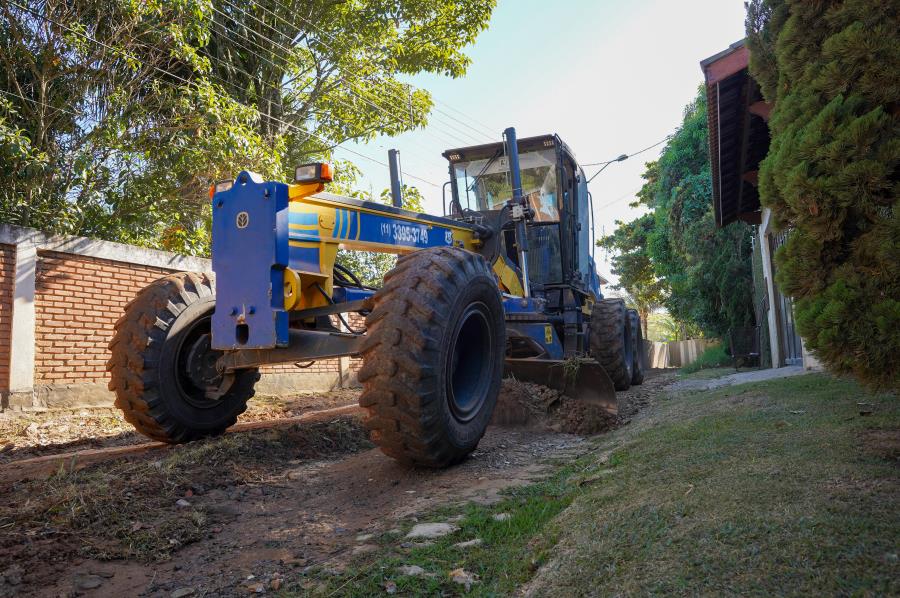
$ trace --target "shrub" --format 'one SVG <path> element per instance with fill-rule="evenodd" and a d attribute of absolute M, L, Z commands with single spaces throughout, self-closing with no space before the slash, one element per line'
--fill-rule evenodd
<path fill-rule="evenodd" d="M 777 282 L 781 291 L 794 299 L 797 326 L 808 347 L 832 372 L 854 375 L 872 387 L 900 388 L 900 232 L 897 193 L 900 182 L 900 108 L 900 8 L 896 0 L 753 0 L 748 7 L 748 41 L 752 54 L 751 69 L 768 101 L 775 103 L 770 119 L 771 146 L 759 172 L 759 189 L 763 204 L 772 210 L 775 226 L 792 232 L 776 254 Z"/>
<path fill-rule="evenodd" d="M 715 344 L 706 348 L 698 357 L 695 361 L 681 368 L 681 373 L 693 373 L 705 369 L 728 366 L 732 364 L 732 358 L 727 353 L 725 347 L 721 344 Z"/>

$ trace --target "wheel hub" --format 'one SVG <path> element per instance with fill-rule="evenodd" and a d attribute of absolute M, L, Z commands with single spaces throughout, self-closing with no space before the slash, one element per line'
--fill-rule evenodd
<path fill-rule="evenodd" d="M 187 359 L 185 364 L 187 376 L 192 385 L 201 390 L 205 391 L 205 398 L 215 400 L 219 399 L 229 388 L 233 379 L 233 375 L 227 375 L 217 369 L 216 364 L 221 353 L 211 348 L 211 334 L 201 334 L 188 349 Z"/>

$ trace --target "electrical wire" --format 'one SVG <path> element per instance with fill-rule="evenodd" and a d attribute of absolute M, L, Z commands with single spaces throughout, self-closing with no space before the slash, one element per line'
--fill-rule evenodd
<path fill-rule="evenodd" d="M 658 146 L 672 138 L 671 133 L 661 140 L 645 148 L 639 150 L 630 154 L 626 154 L 627 158 L 630 158 L 646 152 Z M 589 163 L 581 164 L 582 167 L 599 166 L 610 164 L 614 162 L 621 161 L 617 158 L 612 160 L 601 162 Z"/>
<path fill-rule="evenodd" d="M 392 112 L 387 111 L 381 106 L 373 102 L 368 96 L 364 96 L 359 90 L 348 83 L 347 87 L 350 91 L 350 95 L 358 98 L 377 111 L 382 112 L 397 123 L 405 126 L 404 121 L 400 119 Z M 243 8 L 230 3 L 229 0 L 223 0 L 226 5 L 236 9 L 270 29 L 277 34 L 280 32 Z M 287 54 L 293 53 L 292 49 L 264 35 L 260 32 L 253 32 L 260 38 L 283 50 Z M 341 97 L 335 97 L 337 101 L 359 115 L 363 114 L 357 107 Z M 254 56 L 270 63 L 277 67 L 272 61 L 237 42 L 233 42 Z M 454 145 L 456 141 L 448 141 L 433 134 L 436 140 L 443 146 Z M 432 152 L 433 148 L 427 147 L 413 139 L 408 141 L 427 152 Z M 217 9 L 212 9 L 228 19 L 234 19 L 233 15 L 228 15 Z M 234 68 L 251 78 L 255 76 L 238 67 Z M 263 7 L 259 8 L 277 18 L 282 18 Z M 337 79 L 336 84 L 347 81 L 345 76 Z M 279 89 L 284 89 L 288 82 L 284 82 L 279 85 Z M 292 28 L 297 26 L 291 23 Z M 243 40 L 248 38 L 242 35 Z M 253 44 L 259 46 L 258 42 Z"/>
<path fill-rule="evenodd" d="M 402 120 L 398 118 L 391 112 L 386 111 L 383 107 L 375 103 L 361 93 L 358 88 L 354 88 L 348 81 L 348 87 L 350 90 L 350 94 L 362 100 L 371 107 L 393 119 L 401 125 L 405 124 Z M 223 0 L 225 4 L 239 11 L 268 28 L 277 34 L 281 33 L 271 25 L 263 21 L 256 16 L 248 12 L 243 8 L 232 3 L 227 0 Z M 268 37 L 257 31 L 253 32 L 263 40 L 284 51 L 284 55 L 279 56 L 287 61 L 288 56 L 293 50 Z M 240 42 L 231 41 L 252 55 L 262 60 L 267 62 L 277 68 L 282 68 L 268 58 L 259 54 Z M 358 108 L 343 98 L 337 97 L 337 101 L 348 108 L 350 111 L 360 115 L 364 114 Z M 260 8 L 265 12 L 287 23 L 292 27 L 299 29 L 296 24 L 290 22 L 265 8 L 261 6 Z M 442 139 L 434 135 L 436 140 L 444 147 L 455 145 L 456 141 L 449 141 L 446 139 Z M 433 148 L 427 147 L 420 143 L 414 140 L 409 140 L 412 144 L 417 146 L 427 152 L 433 151 Z M 425 182 L 432 186 L 437 186 L 434 182 L 422 180 L 422 178 L 411 173 L 405 173 L 411 178 Z M 257 42 L 250 40 L 247 36 L 242 34 L 240 38 L 250 41 L 256 46 L 264 49 L 269 52 L 271 49 L 261 45 Z M 222 16 L 229 19 L 234 20 L 235 16 L 226 14 L 213 6 L 213 10 Z M 255 76 L 235 65 L 235 69 L 251 78 Z M 342 77 L 337 80 L 338 83 L 346 81 L 346 77 Z M 285 88 L 286 82 L 279 85 L 279 89 Z M 224 82 L 219 78 L 214 75 L 209 75 L 212 77 Z M 438 129 L 439 132 L 445 133 L 445 132 Z"/>
<path fill-rule="evenodd" d="M 257 109 L 235 100 L 238 104 L 255 111 L 262 116 L 274 121 L 279 122 L 303 135 L 308 139 L 316 138 L 327 146 L 335 149 L 339 148 L 344 151 L 387 168 L 386 163 L 346 147 L 339 143 L 334 143 L 314 133 L 306 131 L 291 123 L 270 115 L 265 115 Z M 73 29 L 30 8 L 11 1 L 10 4 L 44 21 L 57 26 L 81 38 L 118 53 L 119 50 L 80 31 Z M 155 70 L 182 82 L 190 85 L 192 81 L 154 65 L 149 65 Z M 438 188 L 440 185 L 411 173 L 405 173 L 411 178 Z M 126 52 L 119 52 L 133 60 L 139 60 L 135 56 Z"/>
<path fill-rule="evenodd" d="M 328 37 L 333 43 L 337 43 L 337 38 L 314 23 L 301 15 L 296 15 L 299 19 L 317 31 Z M 275 13 L 263 6 L 260 6 L 260 9 L 285 23 L 291 27 L 300 30 L 296 23 L 294 23 Z M 317 42 L 336 53 L 337 51 L 334 47 L 319 39 Z M 482 134 L 492 141 L 494 140 L 493 134 L 481 132 L 469 126 L 473 130 Z M 284 4 L 276 0 L 276 3 L 288 12 L 292 12 Z M 381 78 L 376 75 L 375 78 L 377 82 L 384 82 Z M 449 108 L 449 103 L 441 102 L 442 105 L 447 105 Z M 452 130 L 460 131 L 454 127 L 450 126 Z M 384 53 L 380 56 L 385 59 L 386 53 Z M 375 65 L 374 61 L 370 61 L 369 63 L 374 66 Z M 269 27 L 275 31 L 277 31 L 270 26 Z M 347 49 L 345 45 L 344 47 L 345 51 Z M 460 110 L 456 111 L 462 114 Z"/>

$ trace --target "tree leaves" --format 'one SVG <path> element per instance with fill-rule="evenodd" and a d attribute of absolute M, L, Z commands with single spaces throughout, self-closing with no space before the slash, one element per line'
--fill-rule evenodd
<path fill-rule="evenodd" d="M 652 208 L 651 212 L 627 224 L 620 224 L 614 234 L 601 240 L 600 245 L 620 252 L 613 259 L 613 270 L 620 278 L 621 284 L 644 310 L 661 302 L 678 322 L 694 324 L 708 335 L 725 335 L 732 328 L 752 325 L 754 321 L 750 251 L 751 228 L 743 223 L 734 223 L 722 229 L 717 228 L 714 220 L 708 147 L 705 93 L 702 87 L 696 100 L 686 107 L 683 123 L 667 144 L 659 160 L 648 164 L 643 178 L 647 181 L 638 194 L 638 202 Z"/>
<path fill-rule="evenodd" d="M 387 2 L 311 0 L 104 0 L 35 0 L 12 0 L 0 7 L 0 171 L 6 183 L 0 191 L 0 220 L 54 232 L 92 236 L 191 253 L 208 252 L 208 184 L 250 169 L 272 179 L 289 180 L 297 163 L 330 158 L 336 145 L 349 140 L 365 141 L 381 134 L 391 135 L 426 125 L 432 102 L 429 94 L 402 81 L 400 77 L 424 71 L 460 76 L 469 62 L 462 50 L 486 27 L 495 0 L 391 0 Z"/>
<path fill-rule="evenodd" d="M 792 229 L 787 242 L 776 254 L 776 280 L 781 291 L 793 298 L 798 327 L 808 347 L 835 373 L 851 373 L 874 387 L 899 388 L 900 382 L 900 226 L 898 222 L 898 167 L 900 160 L 900 113 L 896 108 L 900 90 L 900 9 L 895 1 L 848 0 L 827 3 L 778 0 L 754 0 L 750 9 L 763 17 L 747 25 L 752 53 L 751 72 L 765 84 L 763 92 L 774 105 L 770 122 L 771 146 L 760 168 L 760 193 L 763 204 L 771 209 L 777 226 Z"/>

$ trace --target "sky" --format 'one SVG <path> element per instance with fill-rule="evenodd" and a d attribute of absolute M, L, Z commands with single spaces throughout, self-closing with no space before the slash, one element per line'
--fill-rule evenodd
<path fill-rule="evenodd" d="M 426 212 L 441 215 L 441 185 L 448 180 L 447 162 L 440 156 L 444 149 L 501 140 L 502 130 L 513 125 L 520 137 L 556 132 L 569 145 L 580 164 L 605 161 L 650 146 L 673 132 L 681 122 L 684 106 L 692 100 L 703 78 L 699 62 L 744 37 L 744 8 L 742 0 L 499 0 L 488 27 L 466 51 L 472 60 L 465 76 L 455 79 L 425 73 L 408 79 L 412 84 L 431 91 L 436 103 L 427 128 L 349 148 L 386 162 L 388 148 L 399 149 L 405 183 L 418 187 L 426 199 Z M 616 220 L 630 221 L 645 211 L 628 205 L 641 185 L 645 162 L 657 159 L 662 145 L 643 154 L 609 166 L 589 184 L 594 200 L 596 236 L 614 231 Z M 352 159 L 363 172 L 363 186 L 378 192 L 390 186 L 387 168 L 339 151 L 337 157 Z M 599 272 L 614 282 L 607 256 L 597 250 Z M 598 167 L 585 167 L 589 178 Z"/>

